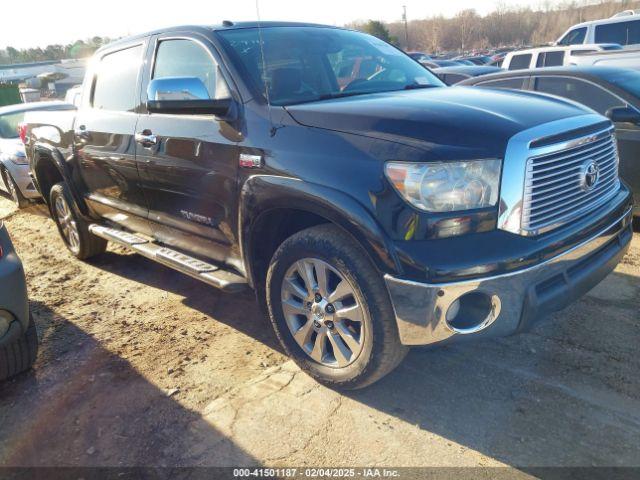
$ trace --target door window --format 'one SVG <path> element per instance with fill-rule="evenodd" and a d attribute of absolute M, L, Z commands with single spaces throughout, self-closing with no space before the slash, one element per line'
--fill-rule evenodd
<path fill-rule="evenodd" d="M 194 41 L 183 39 L 161 41 L 158 46 L 154 68 L 153 78 L 157 79 L 169 77 L 194 77 L 200 79 L 205 86 L 211 99 L 229 98 L 229 91 L 216 63 L 208 51 Z"/>
<path fill-rule="evenodd" d="M 535 90 L 546 93 L 570 99 L 585 105 L 603 115 L 609 109 L 616 106 L 622 106 L 626 104 L 615 96 L 602 88 L 593 84 L 577 79 L 561 77 L 538 77 L 535 82 Z"/>
<path fill-rule="evenodd" d="M 132 111 L 136 106 L 136 97 L 137 83 L 142 57 L 143 46 L 140 45 L 105 55 L 99 62 L 94 87 L 92 102 L 93 108 L 114 111 Z"/>
<path fill-rule="evenodd" d="M 595 31 L 595 39 L 596 43 L 616 43 L 622 45 L 636 44 L 640 43 L 640 21 L 634 21 L 622 22 L 600 25 L 596 26 Z"/>
<path fill-rule="evenodd" d="M 561 50 L 556 51 L 541 52 L 538 57 L 536 64 L 537 67 L 543 67 L 562 66 L 564 61 L 564 56 L 565 52 Z"/>
<path fill-rule="evenodd" d="M 511 78 L 499 80 L 488 81 L 476 84 L 483 87 L 493 88 L 512 89 L 524 89 L 524 82 L 527 77 L 520 77 L 516 78 Z"/>
<path fill-rule="evenodd" d="M 583 27 L 574 29 L 567 33 L 557 44 L 560 45 L 573 45 L 580 44 L 584 43 L 587 31 L 587 27 Z"/>
<path fill-rule="evenodd" d="M 508 69 L 511 70 L 525 69 L 529 68 L 531 62 L 532 56 L 531 54 L 523 54 L 519 55 L 514 55 L 512 58 Z"/>

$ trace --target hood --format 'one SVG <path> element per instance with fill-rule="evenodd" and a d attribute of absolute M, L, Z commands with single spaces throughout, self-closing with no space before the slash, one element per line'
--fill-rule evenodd
<path fill-rule="evenodd" d="M 410 145 L 429 151 L 431 159 L 453 159 L 503 157 L 509 138 L 526 129 L 545 123 L 592 112 L 573 103 L 525 92 L 467 87 L 443 87 L 430 89 L 388 92 L 348 97 L 285 107 L 293 118 L 302 125 L 367 136 Z"/>

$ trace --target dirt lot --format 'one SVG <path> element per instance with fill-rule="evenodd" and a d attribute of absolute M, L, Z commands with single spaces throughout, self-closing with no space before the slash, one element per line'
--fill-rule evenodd
<path fill-rule="evenodd" d="M 0 465 L 29 466 L 211 466 L 255 464 L 335 466 L 496 466 L 595 465 L 640 466 L 640 234 L 634 236 L 632 251 L 612 275 L 578 304 L 537 325 L 531 333 L 505 339 L 439 349 L 415 349 L 397 371 L 369 389 L 344 396 L 319 386 L 297 370 L 282 354 L 266 320 L 262 318 L 251 295 L 229 296 L 116 247 L 87 264 L 74 260 L 66 252 L 42 205 L 17 213 L 6 199 L 0 199 L 0 210 L 26 268 L 32 308 L 42 345 L 34 370 L 0 386 Z"/>

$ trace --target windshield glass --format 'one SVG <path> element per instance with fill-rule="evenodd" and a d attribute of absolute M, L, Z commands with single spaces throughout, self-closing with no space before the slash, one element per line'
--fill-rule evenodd
<path fill-rule="evenodd" d="M 230 30 L 218 32 L 226 48 L 238 67 L 251 77 L 255 87 L 264 97 L 265 85 L 268 85 L 269 102 L 274 105 L 287 105 L 352 95 L 416 88 L 425 88 L 444 85 L 441 81 L 418 63 L 394 47 L 372 36 L 356 32 L 330 28 L 308 27 L 266 27 L 261 32 L 256 28 Z M 265 56 L 263 64 L 260 46 L 261 38 Z"/>
<path fill-rule="evenodd" d="M 24 112 L 18 112 L 16 113 L 6 114 L 0 116 L 0 138 L 9 139 L 19 138 L 18 125 L 24 120 Z"/>

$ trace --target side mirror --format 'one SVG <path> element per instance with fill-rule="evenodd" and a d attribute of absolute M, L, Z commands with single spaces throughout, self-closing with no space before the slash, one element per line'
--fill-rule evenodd
<path fill-rule="evenodd" d="M 607 110 L 606 115 L 612 122 L 617 123 L 627 123 L 640 124 L 640 112 L 631 107 L 614 107 Z"/>
<path fill-rule="evenodd" d="M 226 116 L 230 113 L 233 103 L 231 99 L 211 99 L 205 85 L 198 77 L 167 77 L 155 79 L 150 82 L 147 89 L 147 108 L 150 113 L 183 114 L 211 114 L 222 117 Z"/>

